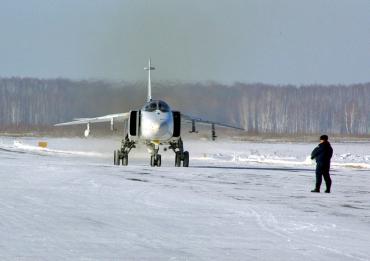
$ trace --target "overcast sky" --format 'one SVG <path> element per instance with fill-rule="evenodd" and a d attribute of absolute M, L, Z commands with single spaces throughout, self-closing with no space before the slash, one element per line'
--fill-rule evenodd
<path fill-rule="evenodd" d="M 212 81 L 231 83 L 238 81 L 249 83 L 258 82 L 278 84 L 341 83 L 346 84 L 370 81 L 370 0 L 185 0 L 0 0 L 0 77 L 25 76 L 48 78 L 63 77 L 78 79 L 106 79 L 140 81 L 147 79 L 143 69 L 149 57 L 158 70 L 152 75 L 155 80 Z"/>

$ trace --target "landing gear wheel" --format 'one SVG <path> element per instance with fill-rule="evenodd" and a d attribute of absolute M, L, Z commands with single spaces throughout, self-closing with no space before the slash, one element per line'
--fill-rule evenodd
<path fill-rule="evenodd" d="M 175 167 L 181 167 L 181 154 L 178 150 L 175 155 Z"/>
<path fill-rule="evenodd" d="M 155 159 L 154 155 L 151 155 L 150 162 L 150 166 L 153 167 L 155 166 Z"/>
<path fill-rule="evenodd" d="M 128 164 L 128 155 L 124 155 L 122 159 L 122 164 L 123 166 L 127 166 Z"/>
<path fill-rule="evenodd" d="M 183 154 L 183 167 L 189 167 L 189 152 L 187 151 L 186 150 Z"/>
<path fill-rule="evenodd" d="M 161 167 L 161 155 L 158 154 L 157 157 L 156 163 L 157 167 Z"/>
<path fill-rule="evenodd" d="M 120 157 L 120 152 L 121 151 L 117 150 L 115 151 L 114 152 L 114 165 L 120 165 L 120 160 L 119 155 Z"/>
<path fill-rule="evenodd" d="M 157 166 L 160 167 L 161 165 L 161 155 L 159 154 L 155 155 L 151 155 L 150 164 L 150 166 L 155 167 L 153 166 Z"/>

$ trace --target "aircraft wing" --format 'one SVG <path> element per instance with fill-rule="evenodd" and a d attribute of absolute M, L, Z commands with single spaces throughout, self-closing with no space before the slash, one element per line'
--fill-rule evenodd
<path fill-rule="evenodd" d="M 184 121 L 189 122 L 194 124 L 195 123 L 199 123 L 205 125 L 216 125 L 222 127 L 228 128 L 241 130 L 245 130 L 245 129 L 239 126 L 235 126 L 223 123 L 212 121 L 202 119 L 198 117 L 194 117 L 187 115 L 181 113 L 181 116 Z"/>
<path fill-rule="evenodd" d="M 79 125 L 93 123 L 105 122 L 122 121 L 127 120 L 129 117 L 129 112 L 125 113 L 112 114 L 103 116 L 92 118 L 75 118 L 73 121 L 69 122 L 60 123 L 53 125 L 56 126 L 60 126 Z"/>

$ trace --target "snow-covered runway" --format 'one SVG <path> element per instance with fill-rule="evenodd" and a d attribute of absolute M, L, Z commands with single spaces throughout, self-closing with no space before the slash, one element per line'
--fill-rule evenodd
<path fill-rule="evenodd" d="M 37 140 L 30 138 L 17 139 L 0 138 L 0 260 L 316 260 L 370 260 L 370 171 L 369 164 L 370 144 L 333 144 L 335 154 L 332 173 L 333 194 L 315 194 L 309 192 L 314 183 L 314 166 L 306 158 L 316 144 L 281 144 L 193 141 L 185 143 L 191 155 L 191 168 L 173 168 L 174 154 L 168 151 L 162 153 L 164 167 L 158 168 L 149 167 L 148 155 L 142 150 L 132 153 L 128 167 L 113 166 L 111 153 L 117 144 L 117 140 L 49 139 L 49 150 L 36 148 Z"/>

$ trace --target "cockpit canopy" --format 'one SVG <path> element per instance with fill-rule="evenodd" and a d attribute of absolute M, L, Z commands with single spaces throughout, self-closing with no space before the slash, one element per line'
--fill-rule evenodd
<path fill-rule="evenodd" d="M 169 112 L 170 110 L 170 108 L 168 104 L 163 101 L 154 101 L 154 100 L 145 104 L 142 111 L 153 112 L 157 110 L 158 110 L 162 112 Z"/>

